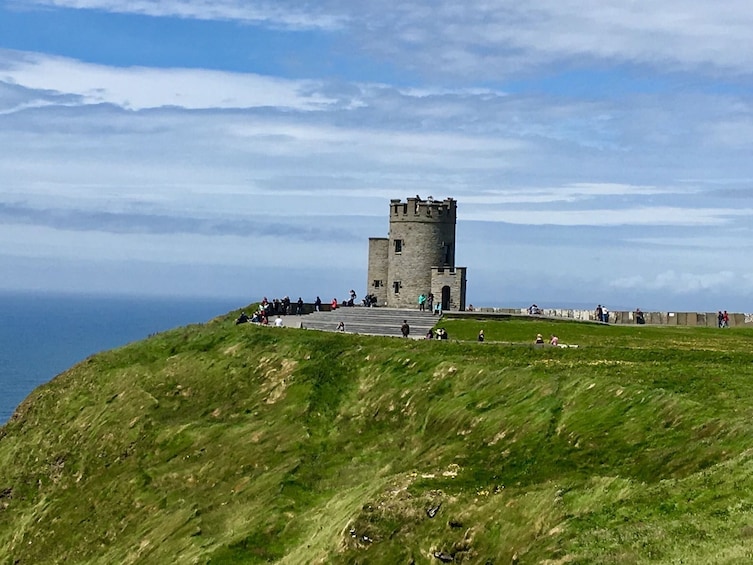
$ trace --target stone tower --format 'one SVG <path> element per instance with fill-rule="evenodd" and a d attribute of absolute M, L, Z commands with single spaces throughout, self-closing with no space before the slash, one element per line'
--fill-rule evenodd
<path fill-rule="evenodd" d="M 435 202 L 431 197 L 425 200 L 417 196 L 403 202 L 399 199 L 390 200 L 389 238 L 369 238 L 368 292 L 375 295 L 380 306 L 407 308 L 416 308 L 419 294 L 434 293 L 435 301 L 442 304 L 443 309 L 464 310 L 466 288 L 465 267 L 455 268 L 455 235 L 457 206 L 456 201 L 450 198 Z"/>

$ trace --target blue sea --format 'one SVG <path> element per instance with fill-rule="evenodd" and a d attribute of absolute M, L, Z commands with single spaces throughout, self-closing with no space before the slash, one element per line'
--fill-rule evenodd
<path fill-rule="evenodd" d="M 246 305 L 231 299 L 161 298 L 148 297 L 64 295 L 21 293 L 0 293 L 0 426 L 10 418 L 17 405 L 35 388 L 92 354 L 146 338 L 151 334 L 192 323 L 205 322 L 217 316 Z"/>

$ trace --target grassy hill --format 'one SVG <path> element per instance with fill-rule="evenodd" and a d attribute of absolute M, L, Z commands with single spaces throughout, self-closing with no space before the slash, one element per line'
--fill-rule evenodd
<path fill-rule="evenodd" d="M 569 322 L 447 320 L 450 342 L 415 341 L 233 324 L 234 312 L 205 324 L 181 328 L 89 358 L 34 392 L 0 432 L 0 563 L 230 563 L 519 564 L 751 563 L 753 556 L 753 329 L 618 327 Z M 578 344 L 578 348 L 533 348 L 535 333 L 559 335 L 561 343 Z M 482 327 L 488 342 L 474 342 Z"/>

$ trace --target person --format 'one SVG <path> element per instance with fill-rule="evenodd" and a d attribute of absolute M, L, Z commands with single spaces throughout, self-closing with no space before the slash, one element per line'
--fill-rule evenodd
<path fill-rule="evenodd" d="M 338 306 L 338 302 L 336 298 L 333 298 L 331 302 L 331 310 L 336 310 Z"/>
<path fill-rule="evenodd" d="M 401 326 L 401 330 L 402 336 L 406 338 L 409 337 L 410 329 L 409 325 L 407 322 L 407 320 L 403 320 L 403 322 Z"/>
<path fill-rule="evenodd" d="M 550 345 L 554 346 L 558 346 L 559 345 L 559 341 L 557 336 L 553 334 L 552 334 L 549 341 Z"/>
<path fill-rule="evenodd" d="M 603 312 L 602 307 L 599 303 L 596 308 L 595 313 L 595 319 L 598 321 L 603 322 Z"/>
<path fill-rule="evenodd" d="M 245 311 L 242 311 L 238 318 L 234 321 L 236 325 L 243 323 L 249 322 L 249 318 Z"/>
<path fill-rule="evenodd" d="M 722 311 L 718 311 L 717 320 L 718 318 L 718 327 L 721 328 L 723 327 L 724 319 L 724 317 Z"/>
<path fill-rule="evenodd" d="M 426 305 L 427 303 L 427 308 L 429 311 L 433 311 L 434 303 L 434 297 L 433 293 L 430 292 L 427 296 Z"/>
<path fill-rule="evenodd" d="M 425 339 L 430 340 L 432 340 L 434 336 L 433 333 L 432 329 L 429 329 L 426 334 L 425 337 Z"/>
<path fill-rule="evenodd" d="M 278 315 L 276 318 L 274 323 L 275 327 L 283 327 L 284 323 L 281 317 Z"/>
<path fill-rule="evenodd" d="M 320 312 L 322 302 L 320 297 L 318 295 L 314 303 L 315 310 L 316 312 Z"/>
<path fill-rule="evenodd" d="M 485 338 L 484 331 L 482 328 L 479 332 L 478 337 L 479 338 L 477 338 L 479 342 L 484 342 Z"/>
<path fill-rule="evenodd" d="M 440 339 L 442 340 L 446 340 L 448 339 L 448 335 L 447 331 L 443 328 L 441 328 L 441 334 Z M 439 333 L 439 330 L 438 331 Z"/>
<path fill-rule="evenodd" d="M 473 312 L 474 311 L 474 307 L 471 303 L 467 308 L 466 310 L 469 312 Z"/>
<path fill-rule="evenodd" d="M 605 323 L 609 323 L 609 310 L 604 306 L 602 309 L 602 321 Z"/>
<path fill-rule="evenodd" d="M 425 311 L 426 303 L 426 295 L 422 293 L 418 296 L 418 301 L 419 311 Z"/>
<path fill-rule="evenodd" d="M 538 333 L 536 337 L 535 344 L 544 344 L 544 342 L 542 334 Z"/>
<path fill-rule="evenodd" d="M 727 311 L 725 310 L 724 309 L 723 316 L 723 327 L 727 328 L 728 326 L 729 328 L 729 316 Z"/>
<path fill-rule="evenodd" d="M 345 325 L 343 321 L 339 321 L 339 322 L 336 329 L 337 331 L 344 332 L 345 330 Z"/>
<path fill-rule="evenodd" d="M 435 305 L 433 315 L 442 315 L 442 307 L 441 302 L 437 302 Z"/>
<path fill-rule="evenodd" d="M 644 315 L 641 310 L 640 308 L 637 308 L 635 312 L 635 319 L 637 324 L 641 325 L 645 324 L 645 320 Z"/>

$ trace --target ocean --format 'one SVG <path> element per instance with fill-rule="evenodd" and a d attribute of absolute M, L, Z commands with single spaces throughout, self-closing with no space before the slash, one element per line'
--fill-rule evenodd
<path fill-rule="evenodd" d="M 151 334 L 192 323 L 205 322 L 217 316 L 247 305 L 230 299 L 165 298 L 122 296 L 98 296 L 21 293 L 0 293 L 0 426 L 8 420 L 19 403 L 35 388 L 92 354 L 146 338 Z"/>

